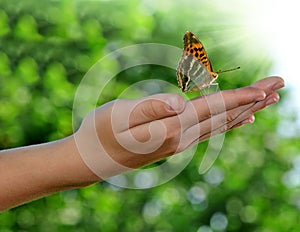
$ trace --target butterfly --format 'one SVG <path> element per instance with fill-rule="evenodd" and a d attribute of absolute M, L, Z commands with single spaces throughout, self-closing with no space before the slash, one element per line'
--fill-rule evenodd
<path fill-rule="evenodd" d="M 235 68 L 216 72 L 214 72 L 210 61 L 204 47 L 200 41 L 193 33 L 189 31 L 185 33 L 183 40 L 184 40 L 184 48 L 182 56 L 180 61 L 179 61 L 176 73 L 177 77 L 178 85 L 182 92 L 191 92 L 198 91 L 205 88 L 209 86 L 218 78 L 218 74 L 222 72 L 232 71 L 241 68 L 239 67 Z"/>

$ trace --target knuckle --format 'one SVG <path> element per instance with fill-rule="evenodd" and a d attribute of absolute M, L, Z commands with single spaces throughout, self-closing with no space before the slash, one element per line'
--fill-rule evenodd
<path fill-rule="evenodd" d="M 178 137 L 180 137 L 181 132 L 180 128 L 176 127 L 172 127 L 174 128 L 170 128 L 167 132 L 166 140 L 169 141 L 171 141 L 175 139 L 177 140 Z"/>
<path fill-rule="evenodd" d="M 143 115 L 147 117 L 148 118 L 155 118 L 157 117 L 159 108 L 157 108 L 156 103 L 155 105 L 154 101 L 149 101 L 147 105 L 146 103 L 145 106 L 143 106 L 141 110 Z"/>

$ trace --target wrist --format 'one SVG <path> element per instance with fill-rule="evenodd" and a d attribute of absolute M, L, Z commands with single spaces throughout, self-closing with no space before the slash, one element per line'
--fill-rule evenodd
<path fill-rule="evenodd" d="M 61 182 L 57 183 L 59 187 L 67 189 L 70 188 L 84 187 L 102 180 L 98 176 L 91 171 L 82 159 L 76 145 L 76 141 L 75 140 L 74 135 L 68 137 L 58 141 L 57 140 L 58 152 L 59 157 L 55 160 L 60 161 L 57 164 L 58 171 L 61 175 Z"/>

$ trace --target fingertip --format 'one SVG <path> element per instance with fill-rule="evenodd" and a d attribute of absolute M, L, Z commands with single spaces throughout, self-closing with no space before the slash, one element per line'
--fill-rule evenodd
<path fill-rule="evenodd" d="M 259 80 L 251 85 L 251 86 L 256 88 L 263 89 L 268 93 L 271 91 L 277 90 L 285 86 L 284 79 L 282 77 L 276 76 L 271 76 L 263 79 Z"/>
<path fill-rule="evenodd" d="M 250 124 L 254 123 L 255 119 L 255 117 L 256 116 L 252 115 L 250 117 L 243 121 L 242 122 L 241 124 Z"/>
<path fill-rule="evenodd" d="M 278 102 L 280 99 L 280 97 L 278 93 L 274 92 L 274 93 L 268 96 L 268 99 L 266 99 L 266 106 L 268 106 Z"/>
<path fill-rule="evenodd" d="M 275 91 L 280 89 L 284 87 L 285 85 L 284 79 L 280 77 L 277 77 L 277 82 L 272 86 L 272 90 Z"/>
<path fill-rule="evenodd" d="M 255 118 L 255 117 L 256 116 L 252 115 L 248 118 L 248 123 L 252 124 L 253 122 L 254 124 Z"/>

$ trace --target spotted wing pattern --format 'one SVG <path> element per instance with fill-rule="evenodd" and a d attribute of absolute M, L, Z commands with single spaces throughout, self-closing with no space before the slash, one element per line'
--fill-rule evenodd
<path fill-rule="evenodd" d="M 205 50 L 202 44 L 198 38 L 191 32 L 186 32 L 183 39 L 184 41 L 184 48 L 181 60 L 179 62 L 177 70 L 177 78 L 178 84 L 180 88 L 183 92 L 192 91 L 198 91 L 202 89 L 211 85 L 211 83 L 217 79 L 218 75 L 217 73 L 213 71 L 212 66 Z"/>

